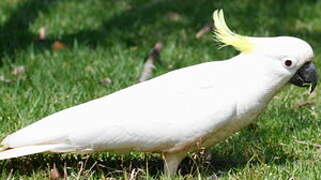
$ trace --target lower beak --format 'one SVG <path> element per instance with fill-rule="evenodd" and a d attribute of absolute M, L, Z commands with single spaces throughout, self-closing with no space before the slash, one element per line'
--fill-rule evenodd
<path fill-rule="evenodd" d="M 302 87 L 310 87 L 310 93 L 312 93 L 315 88 L 316 87 L 318 78 L 317 77 L 317 73 L 316 66 L 311 62 L 307 62 L 309 63 L 304 64 L 296 73 L 290 80 L 289 82 L 297 86 Z"/>

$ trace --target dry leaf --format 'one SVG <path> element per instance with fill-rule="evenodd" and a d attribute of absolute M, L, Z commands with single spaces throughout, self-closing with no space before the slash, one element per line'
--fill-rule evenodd
<path fill-rule="evenodd" d="M 158 59 L 159 59 L 161 49 L 162 49 L 163 44 L 159 42 L 155 44 L 154 48 L 150 51 L 147 59 L 144 65 L 143 70 L 140 76 L 139 81 L 140 82 L 146 81 L 147 80 L 151 78 L 153 70 L 155 66 L 154 67 L 154 62 Z"/>
<path fill-rule="evenodd" d="M 153 69 L 155 68 L 153 61 L 149 60 L 144 64 L 143 73 L 142 71 L 141 75 L 139 79 L 139 82 L 142 82 L 147 80 L 151 78 L 152 76 Z"/>
<path fill-rule="evenodd" d="M 54 163 L 52 170 L 51 168 L 49 178 L 53 180 L 59 179 L 61 177 L 57 168 L 56 169 L 56 165 Z"/>
<path fill-rule="evenodd" d="M 197 39 L 201 38 L 202 36 L 208 32 L 210 32 L 213 27 L 213 25 L 211 24 L 207 24 L 205 25 L 199 30 L 195 36 Z"/>
<path fill-rule="evenodd" d="M 178 13 L 174 12 L 169 12 L 165 15 L 167 16 L 169 20 L 174 21 L 178 21 L 182 20 L 182 16 Z"/>
<path fill-rule="evenodd" d="M 45 27 L 41 27 L 39 30 L 38 35 L 40 40 L 45 40 L 46 38 L 46 28 Z"/>
<path fill-rule="evenodd" d="M 161 45 L 163 44 L 159 42 L 155 44 L 154 49 L 156 51 L 159 53 L 160 53 L 160 51 L 163 45 Z"/>
<path fill-rule="evenodd" d="M 321 144 L 312 143 L 304 141 L 296 140 L 294 141 L 299 144 L 307 145 L 319 148 L 321 148 Z"/>
<path fill-rule="evenodd" d="M 95 72 L 95 68 L 93 66 L 89 65 L 85 67 L 85 71 L 90 72 Z"/>
<path fill-rule="evenodd" d="M 133 51 L 139 50 L 138 49 L 138 47 L 136 46 L 130 47 L 130 50 Z"/>
<path fill-rule="evenodd" d="M 107 77 L 105 78 L 101 80 L 100 79 L 100 83 L 104 85 L 108 85 L 112 83 L 112 80 L 109 78 Z"/>
<path fill-rule="evenodd" d="M 21 75 L 25 73 L 25 67 L 23 66 L 18 66 L 14 67 L 14 68 L 11 73 L 12 74 L 16 76 L 17 76 Z"/>
<path fill-rule="evenodd" d="M 0 79 L 0 81 L 7 83 L 9 83 L 13 81 L 9 79 L 7 79 L 3 76 L 1 74 Z"/>
<path fill-rule="evenodd" d="M 311 106 L 315 105 L 315 102 L 311 101 L 305 101 L 303 102 L 302 102 L 297 105 L 299 109 L 300 108 L 307 106 Z"/>
<path fill-rule="evenodd" d="M 65 48 L 65 46 L 63 42 L 59 41 L 55 41 L 52 46 L 52 49 L 58 51 L 56 50 L 60 50 L 64 48 Z"/>

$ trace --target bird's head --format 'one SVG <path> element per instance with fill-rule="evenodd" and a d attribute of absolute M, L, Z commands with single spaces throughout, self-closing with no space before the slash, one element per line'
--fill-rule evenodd
<path fill-rule="evenodd" d="M 243 54 L 257 54 L 267 56 L 274 60 L 278 70 L 285 72 L 286 76 L 288 76 L 289 82 L 297 86 L 304 87 L 310 87 L 310 92 L 313 91 L 317 84 L 317 73 L 316 68 L 312 61 L 313 55 L 313 51 L 310 45 L 306 42 L 298 38 L 285 36 L 275 37 L 253 37 L 243 36 L 235 33 L 230 30 L 226 24 L 222 10 L 217 10 L 213 13 L 214 27 L 214 31 L 215 37 L 219 42 L 223 43 L 222 47 L 230 45 L 241 52 Z"/>

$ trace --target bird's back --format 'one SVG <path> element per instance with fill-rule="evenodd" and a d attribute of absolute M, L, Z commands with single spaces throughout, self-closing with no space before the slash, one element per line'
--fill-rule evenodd
<path fill-rule="evenodd" d="M 10 135 L 4 140 L 3 144 L 10 147 L 18 147 L 39 144 L 57 144 L 62 143 L 71 145 L 78 150 L 127 150 L 150 151 L 160 151 L 168 149 L 180 143 L 190 141 L 222 125 L 226 120 L 231 119 L 234 115 L 234 106 L 235 100 L 229 92 L 229 88 L 224 78 L 220 77 L 221 72 L 230 69 L 223 66 L 229 66 L 228 60 L 221 62 L 215 62 L 205 63 L 174 71 L 153 79 L 127 88 L 104 97 L 57 112 L 37 122 Z"/>

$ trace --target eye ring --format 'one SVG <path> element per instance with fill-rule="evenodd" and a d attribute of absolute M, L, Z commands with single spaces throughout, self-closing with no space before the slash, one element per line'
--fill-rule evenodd
<path fill-rule="evenodd" d="M 288 59 L 284 61 L 285 66 L 290 67 L 291 67 L 292 63 L 292 62 L 293 61 Z"/>

